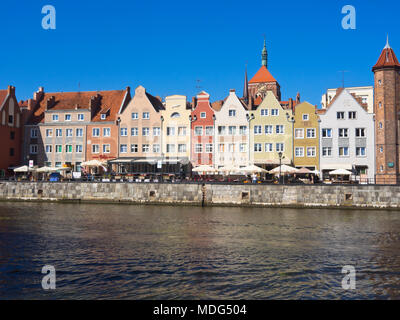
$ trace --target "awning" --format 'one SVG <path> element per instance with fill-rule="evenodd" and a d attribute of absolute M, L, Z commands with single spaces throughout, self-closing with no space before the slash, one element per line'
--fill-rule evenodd
<path fill-rule="evenodd" d="M 352 164 L 345 163 L 335 164 L 331 164 L 327 163 L 325 164 L 321 163 L 320 167 L 321 171 L 324 170 L 330 170 L 341 169 L 352 170 Z"/>

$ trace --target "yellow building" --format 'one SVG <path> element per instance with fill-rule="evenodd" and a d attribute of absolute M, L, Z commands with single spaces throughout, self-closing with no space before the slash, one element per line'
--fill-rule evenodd
<path fill-rule="evenodd" d="M 319 117 L 316 112 L 316 107 L 307 102 L 303 102 L 295 106 L 294 123 L 294 165 L 299 168 L 304 167 L 313 170 L 319 170 Z"/>
<path fill-rule="evenodd" d="M 161 110 L 162 120 L 162 135 L 163 141 L 162 145 L 163 150 L 162 151 L 165 157 L 170 159 L 174 158 L 180 160 L 181 163 L 186 163 L 189 161 L 191 148 L 190 139 L 191 135 L 190 128 L 190 121 L 189 117 L 191 114 L 191 110 L 190 106 L 187 102 L 186 96 L 180 95 L 173 95 L 165 98 L 165 110 Z"/>
<path fill-rule="evenodd" d="M 282 154 L 281 164 L 292 164 L 293 154 L 293 129 L 292 110 L 283 108 L 272 91 L 267 91 L 265 97 L 259 106 L 250 112 L 250 116 L 255 118 L 250 121 L 250 144 L 252 147 L 251 158 L 251 162 L 266 169 L 270 169 L 276 167 L 280 162 L 279 154 Z"/>

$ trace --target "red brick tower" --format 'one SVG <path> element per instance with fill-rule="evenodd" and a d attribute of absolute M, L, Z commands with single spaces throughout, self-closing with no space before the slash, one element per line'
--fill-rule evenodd
<path fill-rule="evenodd" d="M 376 183 L 383 184 L 396 184 L 400 182 L 399 175 L 399 170 L 400 166 L 399 159 L 399 138 L 400 85 L 400 65 L 393 50 L 388 41 L 382 52 L 376 64 L 372 69 L 374 73 L 374 99 L 376 154 Z"/>

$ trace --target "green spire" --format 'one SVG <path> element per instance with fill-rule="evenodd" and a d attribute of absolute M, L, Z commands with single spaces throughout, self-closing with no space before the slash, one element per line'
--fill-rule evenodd
<path fill-rule="evenodd" d="M 266 40 L 264 35 L 264 46 L 262 52 L 262 65 L 266 67 L 267 69 L 268 67 L 267 63 L 268 55 L 266 47 Z"/>

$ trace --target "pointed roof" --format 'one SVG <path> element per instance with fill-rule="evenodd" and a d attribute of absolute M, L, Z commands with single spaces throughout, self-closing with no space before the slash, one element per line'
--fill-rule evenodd
<path fill-rule="evenodd" d="M 388 38 L 387 37 L 387 42 L 377 62 L 372 69 L 373 71 L 379 68 L 394 67 L 400 67 L 400 64 L 392 48 L 390 47 Z"/>
<path fill-rule="evenodd" d="M 274 78 L 265 66 L 261 66 L 259 70 L 257 72 L 249 82 L 250 83 L 256 83 L 273 82 L 277 82 L 275 78 Z"/>
<path fill-rule="evenodd" d="M 247 67 L 246 65 L 245 74 L 244 88 L 243 91 L 243 98 L 247 101 L 249 96 L 248 93 L 248 84 L 247 71 Z"/>

